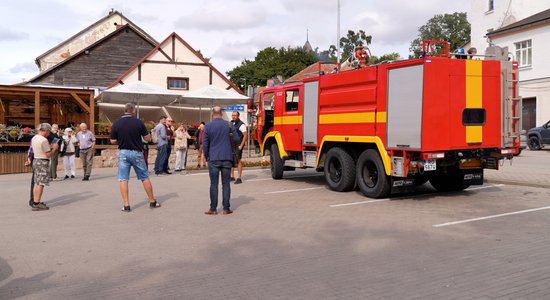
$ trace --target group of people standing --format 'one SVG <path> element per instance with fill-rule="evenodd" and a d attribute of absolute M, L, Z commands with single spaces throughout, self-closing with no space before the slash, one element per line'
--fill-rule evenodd
<path fill-rule="evenodd" d="M 218 215 L 218 187 L 221 174 L 222 190 L 222 201 L 223 215 L 231 214 L 230 197 L 231 192 L 230 183 L 233 178 L 233 168 L 237 166 L 238 174 L 235 184 L 242 183 L 242 152 L 246 139 L 246 126 L 239 118 L 239 112 L 233 112 L 231 123 L 222 119 L 222 107 L 217 106 L 212 109 L 212 121 L 199 127 L 199 150 L 207 163 L 210 180 L 210 206 L 205 215 Z M 43 123 L 38 126 L 38 134 L 33 137 L 29 151 L 27 165 L 32 164 L 33 174 L 31 185 L 31 197 L 29 204 L 33 210 L 49 210 L 48 206 L 41 201 L 44 186 L 48 186 L 51 178 L 55 178 L 56 173 L 52 173 L 53 164 L 52 159 L 62 153 L 65 166 L 65 178 L 75 178 L 74 157 L 79 151 L 83 164 L 85 181 L 90 179 L 95 141 L 95 136 L 88 130 L 85 123 L 80 124 L 80 130 L 75 136 L 70 128 L 65 129 L 63 136 L 58 135 L 59 126 Z M 131 169 L 135 171 L 137 179 L 141 181 L 149 200 L 150 208 L 162 207 L 155 198 L 148 171 L 144 145 L 151 141 L 152 137 L 141 120 L 135 117 L 136 108 L 134 103 L 126 103 L 125 114 L 113 123 L 110 139 L 111 144 L 118 145 L 118 181 L 123 204 L 122 211 L 131 212 L 129 200 L 129 177 Z M 165 173 L 169 174 L 168 159 L 171 148 L 170 140 L 174 139 L 176 158 L 175 171 L 182 171 L 186 166 L 189 135 L 184 127 L 180 125 L 175 131 L 171 126 L 172 120 L 163 116 L 153 132 L 156 137 L 158 153 L 155 163 L 155 173 L 159 175 Z"/>
<path fill-rule="evenodd" d="M 41 202 L 41 198 L 44 186 L 47 186 L 51 180 L 57 180 L 58 157 L 62 156 L 64 167 L 65 175 L 64 179 L 76 178 L 75 158 L 77 155 L 81 158 L 84 174 L 82 181 L 88 181 L 91 175 L 95 141 L 95 137 L 93 133 L 89 131 L 85 122 L 80 124 L 78 133 L 74 136 L 72 128 L 69 127 L 64 130 L 64 134 L 60 134 L 59 126 L 56 124 L 41 123 L 38 128 L 38 133 L 32 138 L 30 147 L 27 153 L 27 160 L 26 165 L 32 165 L 33 173 L 31 181 L 31 188 L 29 204 L 33 210 L 49 210 L 48 206 Z"/>
<path fill-rule="evenodd" d="M 152 140 L 157 143 L 158 154 L 155 163 L 155 175 L 171 174 L 168 169 L 168 158 L 171 151 L 171 137 L 175 139 L 174 145 L 176 153 L 176 164 L 175 171 L 185 169 L 186 154 L 188 146 L 187 141 L 190 137 L 185 128 L 181 125 L 174 131 L 171 127 L 172 120 L 162 116 L 150 135 L 143 122 L 135 117 L 135 105 L 128 102 L 125 106 L 125 115 L 113 123 L 110 139 L 111 143 L 118 145 L 119 153 L 118 174 L 119 186 L 123 204 L 122 211 L 130 213 L 129 192 L 128 182 L 131 168 L 135 171 L 138 180 L 142 181 L 144 189 L 148 197 L 151 209 L 161 207 L 154 196 L 153 187 L 148 174 L 143 151 L 143 141 L 148 142 Z M 199 126 L 199 148 L 207 162 L 210 180 L 210 207 L 204 214 L 216 216 L 218 204 L 218 189 L 220 174 L 222 182 L 222 208 L 225 215 L 233 213 L 230 207 L 230 185 L 232 168 L 237 165 L 234 151 L 240 151 L 242 158 L 243 141 L 244 133 L 238 134 L 242 121 L 238 120 L 238 111 L 232 123 L 222 120 L 222 108 L 217 106 L 212 109 L 212 122 Z M 239 173 L 239 180 L 242 173 L 242 166 Z M 243 129 L 246 133 L 246 124 Z"/>
<path fill-rule="evenodd" d="M 173 120 L 165 116 L 161 116 L 159 122 L 153 130 L 153 135 L 156 135 L 157 151 L 157 156 L 155 160 L 154 170 L 156 175 L 159 176 L 166 174 L 171 174 L 169 166 L 169 158 L 171 154 L 173 145 L 176 155 L 176 162 L 174 170 L 176 173 L 186 169 L 187 159 L 188 141 L 191 137 L 184 126 L 180 125 L 176 130 L 173 126 L 175 124 Z"/>

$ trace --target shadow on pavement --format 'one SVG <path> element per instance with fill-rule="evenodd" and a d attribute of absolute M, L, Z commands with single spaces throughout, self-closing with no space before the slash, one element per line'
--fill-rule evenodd
<path fill-rule="evenodd" d="M 72 193 L 74 194 L 67 194 L 60 197 L 54 198 L 46 202 L 48 206 L 53 207 L 68 205 L 77 202 L 87 200 L 96 196 L 98 195 L 94 193 L 80 193 L 76 194 Z"/>
<path fill-rule="evenodd" d="M 2 282 L 10 277 L 13 271 L 7 261 L 0 257 L 0 299 L 6 300 L 10 299 L 14 299 L 25 296 L 50 287 L 50 285 L 44 283 L 43 280 L 54 274 L 54 272 L 46 272 L 35 275 L 31 277 L 25 277 L 15 278 L 4 283 Z"/>

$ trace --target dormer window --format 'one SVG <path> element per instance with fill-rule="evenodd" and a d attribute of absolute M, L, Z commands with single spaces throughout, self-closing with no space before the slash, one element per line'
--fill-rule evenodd
<path fill-rule="evenodd" d="M 494 0 L 488 0 L 488 12 L 490 12 L 494 10 Z"/>

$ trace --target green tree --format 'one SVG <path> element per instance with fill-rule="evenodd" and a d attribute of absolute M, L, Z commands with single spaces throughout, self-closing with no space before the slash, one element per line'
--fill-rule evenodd
<path fill-rule="evenodd" d="M 419 33 L 416 39 L 412 41 L 409 50 L 414 53 L 414 57 L 418 57 L 418 56 L 422 49 L 422 40 L 443 40 L 450 43 L 450 51 L 453 51 L 470 40 L 471 25 L 467 20 L 467 14 L 464 12 L 456 12 L 452 14 L 438 14 L 433 17 L 424 25 L 418 29 Z"/>
<path fill-rule="evenodd" d="M 273 47 L 269 47 L 259 51 L 253 60 L 243 60 L 240 65 L 227 72 L 227 74 L 236 85 L 242 87 L 250 85 L 255 86 L 265 86 L 268 79 L 280 75 L 286 78 L 290 77 L 302 70 L 306 67 L 318 61 L 315 53 L 306 52 L 300 47 L 294 48 L 290 47 L 277 49 Z"/>
<path fill-rule="evenodd" d="M 393 52 L 394 53 L 385 54 L 379 57 L 375 56 L 374 55 L 370 57 L 369 63 L 371 64 L 375 64 L 380 63 L 386 61 L 393 61 L 399 59 L 400 56 L 399 53 Z"/>

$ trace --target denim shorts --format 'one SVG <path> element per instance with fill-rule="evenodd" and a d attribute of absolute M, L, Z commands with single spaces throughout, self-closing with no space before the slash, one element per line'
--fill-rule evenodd
<path fill-rule="evenodd" d="M 123 149 L 119 150 L 118 159 L 118 181 L 128 181 L 131 167 L 133 167 L 136 174 L 138 180 L 145 180 L 149 178 L 147 167 L 145 163 L 144 157 L 142 152 L 134 150 L 127 150 Z"/>

